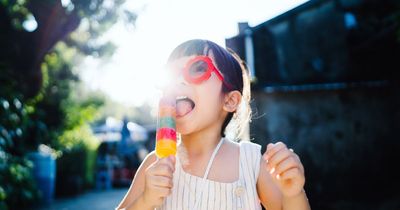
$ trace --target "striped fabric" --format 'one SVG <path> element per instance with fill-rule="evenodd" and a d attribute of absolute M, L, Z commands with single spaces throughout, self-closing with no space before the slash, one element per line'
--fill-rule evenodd
<path fill-rule="evenodd" d="M 194 210 L 195 200 L 197 198 L 202 194 L 199 210 L 261 210 L 261 207 L 258 195 L 256 189 L 256 183 L 258 176 L 261 158 L 261 146 L 250 142 L 240 142 L 240 156 L 239 179 L 232 183 L 226 183 L 218 182 L 206 179 L 203 184 L 203 179 L 185 172 L 182 168 L 179 162 L 179 158 L 177 158 L 176 167 L 173 178 L 174 186 L 172 190 L 172 194 L 165 199 L 163 205 L 156 210 Z"/>

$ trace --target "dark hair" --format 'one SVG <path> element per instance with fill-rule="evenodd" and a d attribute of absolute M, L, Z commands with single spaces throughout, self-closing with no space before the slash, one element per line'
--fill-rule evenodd
<path fill-rule="evenodd" d="M 216 66 L 224 76 L 224 79 L 232 86 L 231 90 L 224 86 L 223 85 L 222 91 L 226 93 L 233 90 L 238 90 L 242 95 L 242 100 L 241 107 L 239 107 L 235 113 L 229 113 L 225 119 L 221 128 L 221 134 L 224 138 L 226 128 L 236 114 L 237 126 L 240 129 L 236 129 L 236 136 L 240 135 L 243 130 L 241 126 L 250 120 L 251 109 L 249 105 L 250 97 L 250 85 L 248 71 L 244 62 L 240 59 L 238 55 L 231 50 L 228 50 L 211 41 L 206 40 L 194 39 L 185 42 L 177 46 L 172 52 L 168 59 L 168 62 L 172 61 L 184 56 L 201 55 L 208 55 L 212 52 Z"/>

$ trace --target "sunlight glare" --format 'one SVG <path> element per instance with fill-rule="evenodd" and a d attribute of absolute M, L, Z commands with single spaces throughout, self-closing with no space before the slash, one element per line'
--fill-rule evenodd
<path fill-rule="evenodd" d="M 93 89 L 100 89 L 117 101 L 129 105 L 140 106 L 146 103 L 157 107 L 157 101 L 160 96 L 161 90 L 169 81 L 164 66 L 169 54 L 176 46 L 184 41 L 195 38 L 211 40 L 223 46 L 226 39 L 237 34 L 237 23 L 248 21 L 251 27 L 263 22 L 306 1 L 307 0 L 283 0 L 278 2 L 257 0 L 243 1 L 218 1 L 206 0 L 198 2 L 179 0 L 164 1 L 160 0 L 139 0 L 127 5 L 130 10 L 139 12 L 134 31 L 128 30 L 122 23 L 118 23 L 105 35 L 105 39 L 110 40 L 119 47 L 108 64 L 94 63 L 88 59 L 84 62 L 83 80 Z"/>

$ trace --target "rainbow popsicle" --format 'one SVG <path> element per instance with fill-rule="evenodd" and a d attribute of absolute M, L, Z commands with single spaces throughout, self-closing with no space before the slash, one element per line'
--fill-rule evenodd
<path fill-rule="evenodd" d="M 163 96 L 160 100 L 159 105 L 158 118 L 158 122 L 156 134 L 156 154 L 158 158 L 162 158 L 167 157 L 171 155 L 175 155 L 177 148 L 176 144 L 177 140 L 176 129 L 176 103 L 175 98 Z"/>

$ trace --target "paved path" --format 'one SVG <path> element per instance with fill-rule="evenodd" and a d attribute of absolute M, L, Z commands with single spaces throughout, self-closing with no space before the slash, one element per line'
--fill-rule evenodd
<path fill-rule="evenodd" d="M 114 210 L 115 208 L 122 199 L 126 192 L 127 192 L 128 188 L 123 188 L 119 189 L 116 189 L 100 191 L 93 191 L 86 193 L 78 195 L 78 196 L 60 199 L 56 199 L 51 205 L 34 208 L 34 210 Z"/>

